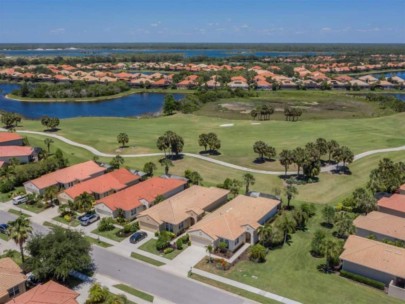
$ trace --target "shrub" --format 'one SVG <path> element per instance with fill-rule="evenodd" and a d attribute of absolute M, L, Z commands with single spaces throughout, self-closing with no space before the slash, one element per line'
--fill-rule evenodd
<path fill-rule="evenodd" d="M 183 248 L 183 241 L 180 237 L 176 242 L 176 247 L 178 250 L 182 250 Z"/>
<path fill-rule="evenodd" d="M 175 250 L 171 247 L 164 249 L 163 253 L 166 254 L 168 254 L 174 251 Z"/>
<path fill-rule="evenodd" d="M 64 217 L 64 220 L 67 222 L 71 222 L 72 218 L 70 215 L 66 214 Z"/>
<path fill-rule="evenodd" d="M 155 237 L 159 237 L 159 231 L 157 231 L 154 233 Z"/>
<path fill-rule="evenodd" d="M 114 230 L 113 229 L 116 227 L 113 225 L 114 221 L 112 218 L 109 217 L 101 219 L 101 220 L 98 226 L 98 230 L 101 232 Z"/>
<path fill-rule="evenodd" d="M 186 234 L 185 235 L 181 237 L 182 242 L 185 244 L 187 244 L 189 241 L 189 236 L 190 235 Z"/>
<path fill-rule="evenodd" d="M 0 183 L 0 192 L 5 193 L 6 193 L 14 189 L 14 184 L 15 184 L 12 180 L 8 179 L 3 179 Z"/>
<path fill-rule="evenodd" d="M 385 289 L 385 284 L 383 283 L 369 278 L 356 274 L 343 270 L 341 270 L 340 273 L 341 276 L 345 277 L 364 284 L 371 286 L 378 289 L 383 290 Z"/>
<path fill-rule="evenodd" d="M 139 224 L 139 222 L 136 222 L 130 225 L 130 231 L 133 233 L 139 230 L 140 229 Z"/>

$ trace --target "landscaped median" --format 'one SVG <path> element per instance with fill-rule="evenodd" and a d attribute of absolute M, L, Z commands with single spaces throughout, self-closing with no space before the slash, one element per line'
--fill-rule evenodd
<path fill-rule="evenodd" d="M 13 209 L 9 209 L 8 212 L 15 215 L 20 216 L 22 215 L 26 217 L 30 217 L 32 216 L 19 210 Z"/>
<path fill-rule="evenodd" d="M 159 261 L 145 256 L 134 252 L 132 252 L 131 255 L 132 258 L 136 259 L 141 261 L 158 267 L 161 266 L 165 265 L 165 263 Z"/>

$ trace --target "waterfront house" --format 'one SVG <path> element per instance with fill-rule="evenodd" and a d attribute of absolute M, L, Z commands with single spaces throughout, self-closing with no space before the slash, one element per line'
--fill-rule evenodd
<path fill-rule="evenodd" d="M 114 217 L 118 216 L 118 210 L 120 209 L 124 211 L 126 220 L 133 220 L 142 211 L 154 205 L 156 201 L 155 200 L 160 197 L 166 199 L 182 191 L 186 188 L 187 184 L 185 180 L 167 178 L 157 177 L 153 177 L 145 181 L 103 198 L 97 201 L 95 208 L 98 213 Z"/>
<path fill-rule="evenodd" d="M 173 232 L 177 235 L 182 233 L 197 222 L 200 221 L 207 212 L 211 212 L 220 206 L 226 203 L 229 190 L 211 187 L 210 188 L 194 185 L 187 189 L 142 212 L 138 216 L 138 220 L 141 229 L 152 231 L 161 231 L 165 230 Z"/>
<path fill-rule="evenodd" d="M 17 134 L 18 133 L 8 132 L 0 132 L 0 146 L 22 146 L 23 144 L 23 137 Z"/>
<path fill-rule="evenodd" d="M 32 193 L 43 194 L 47 188 L 55 186 L 60 189 L 67 189 L 79 183 L 101 175 L 107 170 L 93 161 L 86 161 L 88 162 L 81 163 L 46 174 L 38 178 L 29 181 L 24 183 L 24 188 L 27 193 Z"/>
<path fill-rule="evenodd" d="M 277 212 L 281 203 L 279 200 L 261 197 L 251 197 L 243 195 L 239 195 L 212 213 L 206 216 L 189 229 L 188 233 L 193 244 L 204 246 L 209 245 L 218 246 L 220 242 L 226 242 L 228 250 L 234 252 L 246 243 L 255 244 L 258 240 L 257 229 L 273 217 Z"/>
<path fill-rule="evenodd" d="M 386 197 L 381 198 L 377 203 L 379 212 L 382 212 L 401 217 L 405 218 L 405 195 L 403 194 L 393 194 L 392 196 Z"/>
<path fill-rule="evenodd" d="M 37 160 L 37 150 L 31 147 L 27 146 L 0 146 L 0 161 L 7 162 L 8 162 L 12 159 L 16 159 L 21 163 L 23 164 L 31 162 Z"/>

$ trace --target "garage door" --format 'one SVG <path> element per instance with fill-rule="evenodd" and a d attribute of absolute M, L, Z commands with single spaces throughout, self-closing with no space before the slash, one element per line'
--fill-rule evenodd
<path fill-rule="evenodd" d="M 157 225 L 150 223 L 145 223 L 141 221 L 139 221 L 140 227 L 140 229 L 145 230 L 151 231 L 154 232 L 159 230 L 159 229 L 158 225 Z"/>
<path fill-rule="evenodd" d="M 97 208 L 95 209 L 98 214 L 102 215 L 106 215 L 111 217 L 113 216 L 112 212 L 105 210 L 101 208 Z"/>
<path fill-rule="evenodd" d="M 202 237 L 190 235 L 190 239 L 193 245 L 201 246 L 206 247 L 204 246 L 210 245 L 212 244 L 211 240 Z"/>

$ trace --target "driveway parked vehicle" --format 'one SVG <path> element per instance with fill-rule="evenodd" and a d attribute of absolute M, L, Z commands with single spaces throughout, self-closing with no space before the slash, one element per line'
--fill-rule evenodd
<path fill-rule="evenodd" d="M 28 196 L 26 195 L 19 195 L 21 196 L 17 196 L 12 199 L 13 203 L 13 205 L 18 205 L 24 203 L 28 201 Z"/>
<path fill-rule="evenodd" d="M 0 233 L 7 234 L 8 234 L 8 225 L 6 224 L 0 224 Z"/>
<path fill-rule="evenodd" d="M 82 226 L 87 226 L 96 221 L 100 219 L 100 216 L 98 214 L 94 213 L 90 214 L 86 214 L 78 218 Z"/>
<path fill-rule="evenodd" d="M 135 244 L 147 237 L 147 233 L 142 231 L 138 231 L 131 235 L 130 239 L 130 243 Z"/>

